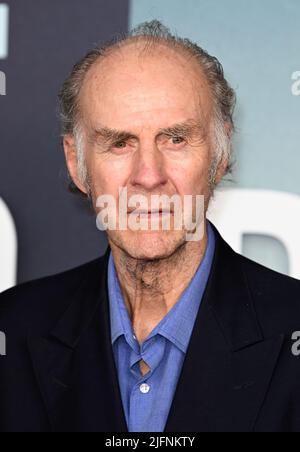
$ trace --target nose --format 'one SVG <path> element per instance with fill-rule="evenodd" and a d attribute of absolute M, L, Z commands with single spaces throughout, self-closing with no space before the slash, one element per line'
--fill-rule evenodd
<path fill-rule="evenodd" d="M 146 191 L 152 191 L 163 185 L 167 184 L 167 177 L 165 171 L 164 158 L 162 154 L 156 146 L 146 146 L 139 149 L 135 155 L 133 164 L 132 168 L 131 183 L 134 187 L 142 188 Z"/>

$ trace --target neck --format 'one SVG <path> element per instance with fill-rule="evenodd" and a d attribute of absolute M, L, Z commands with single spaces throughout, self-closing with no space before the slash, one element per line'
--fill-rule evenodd
<path fill-rule="evenodd" d="M 130 256 L 121 249 L 112 243 L 110 243 L 121 290 L 132 322 L 134 331 L 138 341 L 142 343 L 173 307 L 179 299 L 181 295 L 188 286 L 203 258 L 207 244 L 207 229 L 205 226 L 205 233 L 203 239 L 199 242 L 186 242 L 173 253 L 170 257 L 151 261 L 135 259 Z"/>

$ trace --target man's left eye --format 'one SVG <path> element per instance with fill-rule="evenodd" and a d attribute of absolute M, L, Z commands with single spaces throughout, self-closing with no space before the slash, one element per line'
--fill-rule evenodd
<path fill-rule="evenodd" d="M 182 144 L 180 143 L 184 142 L 184 138 L 179 136 L 175 136 L 171 138 L 171 139 L 174 145 L 175 144 Z"/>

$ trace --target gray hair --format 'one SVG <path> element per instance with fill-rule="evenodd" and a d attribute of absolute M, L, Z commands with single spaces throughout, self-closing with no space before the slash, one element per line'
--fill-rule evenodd
<path fill-rule="evenodd" d="M 85 78 L 89 70 L 99 58 L 104 58 L 113 52 L 132 42 L 138 42 L 145 43 L 145 52 L 158 44 L 163 44 L 170 48 L 183 52 L 198 62 L 206 77 L 210 87 L 214 104 L 215 124 L 215 154 L 209 177 L 209 182 L 212 189 L 215 185 L 214 181 L 219 163 L 226 159 L 228 163 L 226 174 L 231 171 L 232 157 L 232 134 L 234 130 L 234 123 L 233 116 L 236 100 L 235 93 L 224 76 L 223 67 L 216 57 L 212 56 L 206 51 L 191 40 L 173 35 L 168 28 L 156 20 L 143 23 L 127 34 L 118 36 L 112 40 L 97 46 L 88 52 L 73 68 L 69 76 L 65 81 L 58 96 L 62 135 L 73 134 L 75 139 L 78 163 L 78 175 L 82 183 L 87 187 L 87 171 L 84 152 L 80 118 L 79 97 Z M 79 191 L 71 181 L 70 190 L 74 192 Z"/>

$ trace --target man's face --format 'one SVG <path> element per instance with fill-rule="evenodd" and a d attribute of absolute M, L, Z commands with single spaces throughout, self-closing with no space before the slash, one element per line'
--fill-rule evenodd
<path fill-rule="evenodd" d="M 204 76 L 194 62 L 188 61 L 185 56 L 168 51 L 164 48 L 157 48 L 157 54 L 139 58 L 136 48 L 130 45 L 93 66 L 86 78 L 80 96 L 80 105 L 83 122 L 84 142 L 89 180 L 93 203 L 97 212 L 96 201 L 99 196 L 105 194 L 113 195 L 118 204 L 120 187 L 127 187 L 128 199 L 132 195 L 144 195 L 149 201 L 150 206 L 151 195 L 178 195 L 183 199 L 184 195 L 204 195 L 207 203 L 209 198 L 209 172 L 213 157 L 213 115 L 210 91 Z M 134 231 L 129 229 L 125 231 L 108 231 L 108 239 L 132 257 L 138 259 L 166 258 L 173 254 L 186 240 L 186 231 L 172 228 L 168 231 Z M 124 132 L 117 140 L 109 138 L 102 129 Z M 74 159 L 66 152 L 69 169 L 74 175 Z M 185 126 L 174 130 L 168 130 L 179 124 Z"/>

